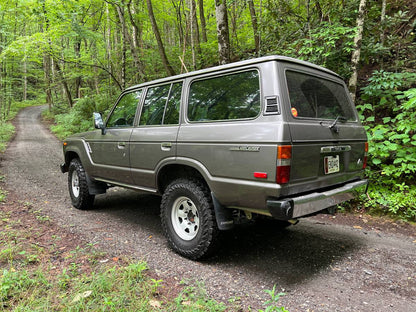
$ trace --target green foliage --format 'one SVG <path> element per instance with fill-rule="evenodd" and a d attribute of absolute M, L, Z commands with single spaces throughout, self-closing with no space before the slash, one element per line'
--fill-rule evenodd
<path fill-rule="evenodd" d="M 318 26 L 313 28 L 310 32 L 309 37 L 303 38 L 293 42 L 297 49 L 297 57 L 298 57 L 334 70 L 339 74 L 343 76 L 349 76 L 350 72 L 349 65 L 349 57 L 353 50 L 353 42 L 355 34 L 355 29 L 350 26 L 345 26 L 341 23 L 336 23 L 322 22 Z"/>
<path fill-rule="evenodd" d="M 0 203 L 4 201 L 7 195 L 7 192 L 1 188 L 0 189 Z"/>
<path fill-rule="evenodd" d="M 399 184 L 393 179 L 382 178 L 377 180 L 374 175 L 368 191 L 368 195 L 361 195 L 362 207 L 374 214 L 388 214 L 396 218 L 411 221 L 416 221 L 416 209 L 414 199 L 416 195 L 416 185 L 408 185 L 404 183 Z"/>
<path fill-rule="evenodd" d="M 263 304 L 266 306 L 265 310 L 259 310 L 259 312 L 271 312 L 275 311 L 280 312 L 290 312 L 282 306 L 278 306 L 278 302 L 281 297 L 285 295 L 285 293 L 279 292 L 281 293 L 277 293 L 276 289 L 276 285 L 274 285 L 272 290 L 265 290 L 265 291 L 271 298 Z"/>
<path fill-rule="evenodd" d="M 26 271 L 19 272 L 14 270 L 8 270 L 4 269 L 0 278 L 0 304 L 6 301 L 10 298 L 15 296 L 19 296 L 22 291 L 38 285 L 38 281 L 31 277 L 29 273 Z"/>
<path fill-rule="evenodd" d="M 386 211 L 391 214 L 401 216 L 407 219 L 414 220 L 416 216 L 416 205 L 413 200 L 408 200 L 415 194 L 416 188 L 414 177 L 416 173 L 416 122 L 416 88 L 410 88 L 416 79 L 416 73 L 394 73 L 377 70 L 369 80 L 369 84 L 363 90 L 362 96 L 363 104 L 357 106 L 369 136 L 369 162 L 371 170 L 367 171 L 368 176 L 376 187 L 370 188 L 369 193 L 371 200 L 364 206 Z"/>
<path fill-rule="evenodd" d="M 399 1 L 395 4 L 392 3 L 387 5 L 387 12 L 383 23 L 380 23 L 380 14 L 381 10 L 380 5 L 381 1 L 367 6 L 368 10 L 366 18 L 364 37 L 361 52 L 361 57 L 364 62 L 368 64 L 379 64 L 381 68 L 393 71 L 399 71 L 403 69 L 415 68 L 416 62 L 413 51 L 416 49 L 416 45 L 414 28 L 416 24 L 413 18 L 410 18 L 412 9 L 409 7 L 410 1 Z"/>
<path fill-rule="evenodd" d="M 226 311 L 227 307 L 222 303 L 220 303 L 212 299 L 208 298 L 206 291 L 204 287 L 201 283 L 197 282 L 195 286 L 186 286 L 181 292 L 175 299 L 176 311 L 187 311 L 191 312 L 196 311 L 210 311 L 215 312 Z M 182 281 L 181 284 L 187 284 L 186 282 Z"/>
<path fill-rule="evenodd" d="M 51 128 L 61 139 L 75 132 L 81 132 L 92 128 L 91 111 L 100 111 L 105 116 L 120 90 L 124 87 L 166 76 L 166 69 L 158 53 L 158 47 L 145 1 L 108 1 L 92 0 L 42 1 L 40 6 L 37 0 L 0 0 L 0 120 L 11 119 L 24 99 L 50 104 L 51 110 L 43 114 L 57 123 Z M 393 179 L 397 185 L 413 185 L 412 176 L 415 172 L 415 161 L 414 98 L 416 63 L 414 56 L 416 45 L 415 21 L 413 15 L 413 2 L 409 0 L 388 3 L 385 17 L 381 23 L 381 1 L 374 2 L 367 6 L 361 50 L 361 82 L 366 81 L 369 69 L 376 69 L 362 90 L 361 116 L 370 137 L 370 169 L 381 176 L 381 180 Z M 356 26 L 358 4 L 356 0 L 325 0 L 303 3 L 291 0 L 253 0 L 256 18 L 251 17 L 248 1 L 227 1 L 231 52 L 233 61 L 259 55 L 280 54 L 299 58 L 325 66 L 348 78 Z M 200 41 L 196 46 L 192 44 L 189 1 L 152 1 L 167 58 L 177 74 L 218 64 L 218 48 L 214 0 L 203 0 L 207 41 L 202 40 L 202 17 L 197 3 L 196 17 Z M 260 51 L 255 50 L 254 34 L 260 38 Z M 6 147 L 0 133 L 0 151 Z M 0 131 L 9 130 L 1 122 Z M 257 34 L 252 25 L 257 20 Z M 72 109 L 67 106 L 76 101 Z"/>
<path fill-rule="evenodd" d="M 67 106 L 56 106 L 50 111 L 45 111 L 44 117 L 49 118 L 54 117 L 56 124 L 51 126 L 51 129 L 60 140 L 64 139 L 72 134 L 86 131 L 94 129 L 93 120 L 93 112 L 103 112 L 104 116 L 109 110 L 109 102 L 102 97 L 86 97 L 78 100 L 70 111 Z"/>
<path fill-rule="evenodd" d="M 13 135 L 15 131 L 15 127 L 10 123 L 0 121 L 0 153 L 4 152 L 7 146 L 7 144 Z"/>
<path fill-rule="evenodd" d="M 52 235 L 49 243 L 45 241 L 42 248 L 38 244 L 38 238 L 50 234 L 50 227 L 32 218 L 24 219 L 32 214 L 21 214 L 0 210 L 0 311 L 141 311 L 226 311 L 226 306 L 209 298 L 201 285 L 187 287 L 176 298 L 166 297 L 162 293 L 171 293 L 169 289 L 161 291 L 167 287 L 163 280 L 152 278 L 147 274 L 148 266 L 145 262 L 116 257 L 109 259 L 107 254 L 97 250 L 90 244 L 85 247 L 79 246 L 73 250 L 68 250 L 68 242 Z M 40 210 L 34 212 L 34 216 L 40 216 Z M 31 204 L 27 203 L 25 210 Z"/>

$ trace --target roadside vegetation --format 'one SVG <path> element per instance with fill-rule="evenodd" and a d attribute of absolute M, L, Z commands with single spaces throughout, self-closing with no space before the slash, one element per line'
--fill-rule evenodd
<path fill-rule="evenodd" d="M 416 173 L 416 61 L 414 54 L 416 47 L 416 3 L 411 0 L 378 1 L 374 2 L 350 0 L 309 2 L 268 0 L 226 1 L 203 0 L 193 1 L 126 1 L 72 0 L 63 2 L 43 1 L 40 9 L 37 1 L 29 0 L 24 2 L 0 0 L 0 14 L 4 36 L 0 36 L 0 150 L 4 150 L 6 142 L 14 128 L 8 123 L 17 107 L 28 100 L 45 103 L 50 107 L 43 114 L 51 123 L 51 130 L 61 139 L 73 133 L 92 129 L 92 111 L 98 111 L 106 115 L 122 89 L 135 84 L 170 75 L 252 57 L 273 54 L 295 57 L 321 65 L 337 72 L 349 82 L 356 104 L 369 137 L 368 167 L 366 173 L 371 183 L 367 194 L 356 201 L 351 209 L 392 216 L 409 221 L 416 221 L 416 183 L 413 177 Z M 217 31 L 220 24 L 224 26 L 221 37 Z M 220 20 L 221 15 L 229 18 Z"/>
<path fill-rule="evenodd" d="M 203 0 L 193 1 L 126 1 L 72 0 L 63 2 L 43 1 L 40 9 L 38 1 L 0 1 L 0 14 L 4 36 L 0 36 L 0 150 L 4 150 L 6 141 L 13 129 L 7 121 L 20 103 L 32 100 L 50 106 L 44 115 L 53 123 L 52 130 L 61 139 L 73 133 L 92 129 L 91 113 L 98 110 L 105 116 L 123 88 L 145 81 L 215 65 L 264 55 L 277 54 L 299 58 L 334 70 L 348 81 L 369 137 L 369 161 L 366 173 L 371 183 L 367 194 L 356 201 L 353 208 L 416 222 L 416 183 L 413 177 L 416 173 L 416 62 L 414 55 L 416 48 L 416 3 L 412 0 L 402 0 L 369 2 L 352 0 L 334 1 L 325 0 L 310 2 L 268 0 L 226 1 Z M 217 27 L 223 27 L 223 32 L 217 32 Z"/>
<path fill-rule="evenodd" d="M 151 275 L 145 262 L 121 256 L 112 256 L 101 251 L 93 245 L 87 244 L 72 234 L 53 225 L 50 218 L 41 211 L 34 210 L 30 203 L 2 203 L 0 209 L 0 310 L 5 311 L 134 311 L 225 311 L 228 306 L 208 298 L 202 286 L 189 286 L 185 282 L 180 285 L 171 285 Z M 237 306 L 231 306 L 227 309 L 238 310 Z M 0 196 L 6 193 L 1 191 Z"/>
<path fill-rule="evenodd" d="M 146 262 L 121 255 L 114 255 L 101 251 L 99 247 L 84 241 L 69 231 L 56 225 L 48 215 L 28 202 L 21 202 L 7 199 L 7 192 L 1 187 L 5 179 L 0 174 L 0 311 L 170 311 L 174 312 L 187 311 L 243 311 L 238 298 L 232 298 L 226 303 L 218 302 L 210 298 L 205 291 L 204 286 L 195 281 L 181 281 L 165 282 L 149 269 Z M 280 306 L 278 302 L 283 293 L 278 293 L 275 288 L 266 291 L 271 299 L 264 303 L 265 309 L 260 311 L 274 311 L 289 312 L 285 308 Z M 256 311 L 249 308 L 246 311 Z"/>
<path fill-rule="evenodd" d="M 342 75 L 346 81 L 352 76 L 351 55 L 358 47 L 353 43 L 356 37 L 358 4 L 355 0 L 311 2 L 260 0 L 234 1 L 191 1 L 103 1 L 95 0 L 41 1 L 0 0 L 0 158 L 15 130 L 11 121 L 20 109 L 29 105 L 48 104 L 43 117 L 51 122 L 51 129 L 61 140 L 71 134 L 92 129 L 92 112 L 97 111 L 106 115 L 122 89 L 135 84 L 173 74 L 215 65 L 219 63 L 216 12 L 216 4 L 222 2 L 227 5 L 230 53 L 226 62 L 264 55 L 277 54 L 299 58 L 324 66 Z M 49 217 L 31 207 L 31 203 L 10 203 L 6 202 L 7 192 L 1 187 L 5 177 L 0 174 L 0 311 L 53 311 L 57 310 L 80 311 L 239 311 L 238 301 L 233 300 L 227 305 L 210 299 L 201 286 L 173 285 L 152 275 L 144 262 L 117 255 L 104 254 L 96 247 L 75 239 L 70 246 L 64 238 L 65 230 L 55 228 Z M 360 51 L 356 105 L 369 138 L 369 160 L 366 174 L 371 183 L 368 192 L 343 209 L 387 215 L 409 221 L 416 221 L 416 100 L 416 3 L 412 0 L 383 1 L 367 4 Z M 287 311 L 277 303 L 282 294 L 273 289 L 268 291 L 271 298 L 265 305 L 264 311 Z M 155 37 L 157 21 L 161 38 Z"/>
<path fill-rule="evenodd" d="M 365 209 L 378 214 L 387 213 L 392 216 L 405 220 L 416 222 L 416 186 L 414 177 L 416 172 L 416 91 L 416 73 L 403 73 L 380 71 L 376 71 L 370 79 L 368 85 L 362 89 L 361 104 L 357 106 L 359 110 L 369 138 L 369 149 L 370 165 L 366 172 L 371 182 L 368 193 L 361 197 L 361 204 Z"/>

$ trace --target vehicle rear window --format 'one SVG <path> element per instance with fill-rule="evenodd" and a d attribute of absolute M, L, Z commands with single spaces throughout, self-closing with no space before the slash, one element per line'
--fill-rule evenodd
<path fill-rule="evenodd" d="M 190 89 L 188 107 L 188 119 L 191 121 L 209 121 L 230 120 L 252 118 L 257 116 L 260 111 L 260 100 L 259 77 L 257 70 L 253 70 L 202 80 L 196 81 L 191 84 Z"/>
<path fill-rule="evenodd" d="M 298 72 L 290 71 L 286 71 L 286 76 L 290 100 L 292 114 L 294 117 L 324 119 L 335 119 L 338 117 L 343 117 L 350 121 L 355 121 L 356 118 L 343 85 L 330 80 Z"/>

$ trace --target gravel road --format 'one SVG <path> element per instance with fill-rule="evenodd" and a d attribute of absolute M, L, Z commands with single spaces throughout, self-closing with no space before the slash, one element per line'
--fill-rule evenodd
<path fill-rule="evenodd" d="M 222 245 L 215 257 L 203 262 L 195 262 L 182 258 L 169 249 L 162 234 L 159 217 L 159 197 L 152 196 L 118 188 L 111 189 L 107 194 L 97 196 L 94 211 L 78 211 L 71 207 L 67 187 L 67 174 L 60 173 L 59 166 L 63 159 L 61 144 L 40 122 L 40 112 L 45 107 L 32 107 L 23 110 L 16 119 L 17 135 L 3 156 L 2 171 L 6 176 L 6 187 L 17 192 L 22 202 L 29 202 L 49 216 L 59 225 L 67 228 L 73 233 L 81 234 L 87 242 L 95 243 L 113 256 L 128 254 L 134 258 L 146 260 L 151 268 L 163 279 L 175 282 L 185 281 L 191 284 L 198 280 L 204 284 L 209 295 L 215 299 L 227 302 L 231 299 L 236 300 L 246 312 L 250 307 L 254 310 L 259 309 L 268 297 L 264 291 L 276 284 L 279 291 L 283 291 L 287 294 L 279 302 L 291 311 L 416 311 L 416 245 L 414 236 L 387 233 L 331 223 L 330 218 L 324 220 L 315 218 L 302 220 L 299 224 L 283 231 L 257 225 L 243 226 L 224 235 Z"/>

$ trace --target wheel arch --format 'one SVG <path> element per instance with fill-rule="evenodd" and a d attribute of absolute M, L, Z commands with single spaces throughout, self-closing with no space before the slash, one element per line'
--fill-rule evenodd
<path fill-rule="evenodd" d="M 157 186 L 159 194 L 163 194 L 168 185 L 174 180 L 182 178 L 187 178 L 196 179 L 207 186 L 210 192 L 215 212 L 214 214 L 216 219 L 217 225 L 220 230 L 228 230 L 233 228 L 234 224 L 232 214 L 232 210 L 222 205 L 215 196 L 215 192 L 212 187 L 212 183 L 211 176 L 206 168 L 201 164 L 195 161 L 189 161 L 182 159 L 181 162 L 176 161 L 175 163 L 171 163 L 164 166 L 158 171 L 157 178 Z"/>
<path fill-rule="evenodd" d="M 77 152 L 73 151 L 67 151 L 65 154 L 65 163 L 68 167 L 70 163 L 74 158 L 80 158 Z"/>
<path fill-rule="evenodd" d="M 86 165 L 88 165 L 88 163 L 84 163 L 81 157 L 80 153 L 74 150 L 67 150 L 65 153 L 65 165 L 68 169 L 70 164 L 73 159 L 79 159 L 80 162 L 84 169 L 85 173 L 85 175 L 89 190 L 89 193 L 93 195 L 106 193 L 107 188 L 108 190 L 108 186 L 106 183 L 102 182 L 96 181 L 92 178 L 91 177 L 87 171 Z"/>
<path fill-rule="evenodd" d="M 159 169 L 157 176 L 157 188 L 159 193 L 163 194 L 167 186 L 174 180 L 180 178 L 192 178 L 197 179 L 204 183 L 210 188 L 206 174 L 203 174 L 199 168 L 193 164 L 185 163 L 175 163 L 173 164 L 167 164 Z"/>

